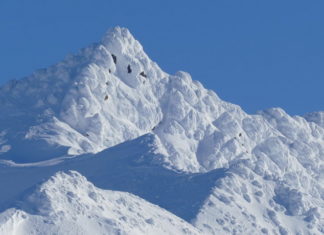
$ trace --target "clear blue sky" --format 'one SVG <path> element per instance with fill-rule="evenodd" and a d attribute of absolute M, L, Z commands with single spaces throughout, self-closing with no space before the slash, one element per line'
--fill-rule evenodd
<path fill-rule="evenodd" d="M 65 55 L 100 39 L 108 28 L 118 25 L 128 27 L 135 36 L 140 41 L 151 58 L 159 64 L 166 72 L 173 73 L 179 70 L 189 71 L 194 79 L 202 82 L 207 88 L 212 89 L 223 99 L 241 105 L 249 114 L 270 107 L 281 107 L 291 114 L 302 114 L 313 111 L 324 110 L 324 0 L 318 0 L 243 0 L 136 0 L 0 0 L 0 84 L 10 79 L 26 76 L 36 69 L 48 66 L 61 60 Z"/>

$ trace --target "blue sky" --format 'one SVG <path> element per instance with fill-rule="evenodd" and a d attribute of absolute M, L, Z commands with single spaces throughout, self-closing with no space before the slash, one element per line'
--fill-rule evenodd
<path fill-rule="evenodd" d="M 204 86 L 215 91 L 223 99 L 238 104 L 250 113 L 271 107 L 281 107 L 291 114 L 302 114 L 313 111 L 324 110 L 324 26 L 324 1 L 320 0 L 303 1 L 295 0 L 270 0 L 206 0 L 202 1 L 190 0 L 110 0 L 0 0 L 0 84 L 12 78 L 18 79 L 31 73 L 36 69 L 46 67 L 59 61 L 67 54 L 75 52 L 80 48 L 99 40 L 107 29 L 117 25 L 128 27 L 135 37 L 141 42 L 149 56 L 167 72 L 174 73 L 179 70 L 189 71 L 194 79 L 202 82 Z"/>

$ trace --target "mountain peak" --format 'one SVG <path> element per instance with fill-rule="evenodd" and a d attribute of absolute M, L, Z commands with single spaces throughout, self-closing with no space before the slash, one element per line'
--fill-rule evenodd
<path fill-rule="evenodd" d="M 118 38 L 122 39 L 123 38 L 131 38 L 135 40 L 133 36 L 128 29 L 124 27 L 117 26 L 109 29 L 108 29 L 104 36 L 102 40 L 105 41 L 105 39 Z"/>
<path fill-rule="evenodd" d="M 113 28 L 108 30 L 102 39 L 101 42 L 110 52 L 121 54 L 119 53 L 129 54 L 129 53 L 134 55 L 139 54 L 145 54 L 142 46 L 133 36 L 127 28 L 117 26 Z"/>

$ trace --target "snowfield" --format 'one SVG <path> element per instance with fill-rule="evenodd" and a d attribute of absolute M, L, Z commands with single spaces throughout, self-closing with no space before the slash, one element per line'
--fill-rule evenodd
<path fill-rule="evenodd" d="M 65 173 L 61 172 L 57 173 L 47 181 L 41 185 L 32 193 L 26 196 L 19 205 L 23 210 L 12 208 L 7 210 L 0 215 L 0 234 L 114 234 L 118 235 L 125 234 L 199 234 L 197 229 L 191 225 L 170 213 L 131 194 L 123 192 L 100 190 L 78 173 L 73 171 Z"/>
<path fill-rule="evenodd" d="M 324 234 L 324 112 L 309 113 L 304 116 L 290 116 L 278 107 L 248 115 L 239 106 L 222 101 L 214 92 L 206 89 L 197 81 L 193 81 L 189 74 L 181 71 L 173 75 L 166 74 L 145 53 L 142 47 L 125 28 L 116 27 L 108 32 L 100 42 L 81 50 L 78 54 L 67 56 L 65 60 L 48 68 L 37 71 L 30 76 L 18 81 L 12 81 L 0 88 L 0 186 L 3 190 L 0 196 L 0 234 L 40 234 L 44 233 L 73 234 L 285 234 Z M 94 200 L 90 195 L 95 195 L 99 201 Z"/>

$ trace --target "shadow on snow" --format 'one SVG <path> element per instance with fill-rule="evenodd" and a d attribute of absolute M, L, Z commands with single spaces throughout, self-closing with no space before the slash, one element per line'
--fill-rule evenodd
<path fill-rule="evenodd" d="M 188 221 L 192 220 L 196 215 L 204 202 L 209 195 L 217 180 L 226 175 L 226 169 L 218 169 L 206 173 L 188 174 L 171 170 L 162 166 L 161 155 L 152 153 L 152 145 L 154 142 L 154 135 L 148 134 L 131 141 L 115 146 L 95 155 L 89 154 L 66 160 L 59 164 L 53 166 L 23 167 L 18 167 L 0 166 L 0 187 L 7 192 L 0 195 L 0 210 L 2 211 L 12 206 L 12 198 L 15 198 L 17 202 L 38 184 L 46 180 L 56 172 L 59 171 L 75 170 L 79 172 L 98 187 L 104 189 L 123 191 L 132 193 L 150 202 L 168 210 L 180 217 Z"/>

